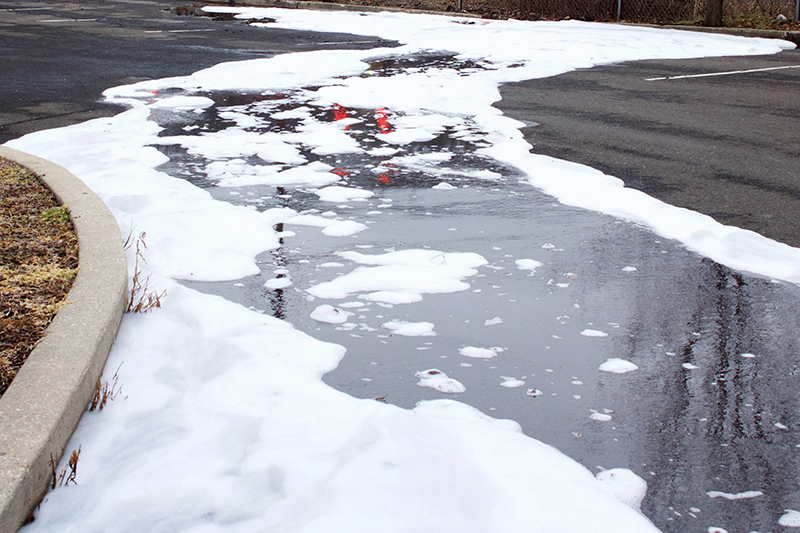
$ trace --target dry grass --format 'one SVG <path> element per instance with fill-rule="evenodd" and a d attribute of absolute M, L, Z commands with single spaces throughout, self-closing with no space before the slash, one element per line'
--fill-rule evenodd
<path fill-rule="evenodd" d="M 31 171 L 0 157 L 0 329 L 3 333 L 0 339 L 0 395 L 3 394 L 59 309 L 66 304 L 65 298 L 78 271 L 78 241 L 67 211 Z"/>
<path fill-rule="evenodd" d="M 67 485 L 70 483 L 76 484 L 77 467 L 81 450 L 81 446 L 76 450 L 72 451 L 67 465 L 62 470 L 59 474 L 56 470 L 56 463 L 51 453 L 50 463 L 52 471 L 51 489 L 54 489 L 62 485 Z"/>
<path fill-rule="evenodd" d="M 103 410 L 108 401 L 113 400 L 121 393 L 121 386 L 119 386 L 119 371 L 122 365 L 120 365 L 110 381 L 103 382 L 99 376 L 97 380 L 95 391 L 89 405 L 88 411 Z"/>
<path fill-rule="evenodd" d="M 136 248 L 134 272 L 131 282 L 131 287 L 126 312 L 145 313 L 155 308 L 161 308 L 161 300 L 167 293 L 166 289 L 160 293 L 150 290 L 150 276 L 142 278 L 139 263 L 140 260 L 145 263 L 144 252 L 147 248 L 146 241 L 146 232 L 141 232 L 136 240 Z M 130 234 L 125 244 L 126 249 L 132 245 L 132 239 Z"/>

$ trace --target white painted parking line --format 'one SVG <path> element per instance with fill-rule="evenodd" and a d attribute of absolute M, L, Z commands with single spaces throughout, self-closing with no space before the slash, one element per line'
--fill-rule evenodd
<path fill-rule="evenodd" d="M 691 78 L 697 78 L 728 75 L 770 71 L 800 68 L 800 65 L 792 65 L 790 66 L 785 66 L 764 68 L 744 70 L 710 73 L 690 75 L 649 78 L 643 81 L 654 81 L 671 80 Z"/>
<path fill-rule="evenodd" d="M 43 23 L 53 23 L 74 22 L 87 22 L 96 21 L 99 19 L 43 19 L 36 22 Z"/>
<path fill-rule="evenodd" d="M 354 44 L 358 44 L 377 43 L 382 42 L 379 40 L 371 40 L 369 41 L 331 41 L 307 43 L 299 43 L 298 47 L 299 46 L 308 46 L 331 45 Z"/>
<path fill-rule="evenodd" d="M 52 6 L 48 7 L 38 7 L 16 8 L 12 8 L 0 9 L 0 11 L 6 12 L 27 11 L 38 11 L 52 9 Z"/>
<path fill-rule="evenodd" d="M 214 31 L 214 29 L 181 29 L 177 30 L 147 30 L 143 33 L 182 33 L 199 32 L 203 32 Z"/>

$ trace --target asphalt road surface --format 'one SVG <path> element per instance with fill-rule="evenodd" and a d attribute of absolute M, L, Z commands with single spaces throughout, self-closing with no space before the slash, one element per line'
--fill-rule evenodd
<path fill-rule="evenodd" d="M 749 229 L 794 246 L 800 246 L 800 147 L 797 132 L 800 121 L 800 67 L 800 51 L 788 51 L 772 56 L 636 62 L 578 71 L 551 78 L 506 85 L 499 106 L 505 113 L 535 125 L 524 130 L 535 152 L 590 165 L 624 180 L 626 184 L 668 202 L 708 214 L 721 222 Z M 177 16 L 168 10 L 182 4 L 173 0 L 84 0 L 72 3 L 30 0 L 0 0 L 0 143 L 36 130 L 63 126 L 118 113 L 121 108 L 102 103 L 100 95 L 104 89 L 145 79 L 184 75 L 221 62 L 269 56 L 277 53 L 325 48 L 368 48 L 391 44 L 376 38 L 339 34 L 256 29 L 240 22 L 219 22 L 207 17 Z M 769 68 L 785 68 L 716 76 L 648 81 L 653 78 Z"/>
<path fill-rule="evenodd" d="M 123 108 L 102 103 L 101 93 L 105 89 L 142 80 L 185 75 L 222 62 L 267 57 L 278 53 L 340 48 L 373 48 L 392 44 L 381 39 L 333 33 L 302 32 L 276 29 L 265 30 L 232 21 L 214 21 L 211 17 L 175 16 L 169 9 L 183 5 L 176 0 L 81 0 L 68 3 L 30 0 L 0 0 L 0 144 L 33 131 L 69 125 L 101 116 L 110 116 L 121 112 Z"/>
<path fill-rule="evenodd" d="M 627 186 L 641 190 L 668 203 L 708 214 L 722 223 L 749 229 L 793 246 L 800 245 L 800 51 L 791 50 L 776 55 L 634 62 L 572 72 L 559 76 L 506 85 L 501 89 L 503 100 L 496 105 L 507 114 L 531 124 L 523 130 L 534 152 L 589 165 L 623 180 Z M 652 80 L 658 78 L 774 68 L 723 75 Z"/>

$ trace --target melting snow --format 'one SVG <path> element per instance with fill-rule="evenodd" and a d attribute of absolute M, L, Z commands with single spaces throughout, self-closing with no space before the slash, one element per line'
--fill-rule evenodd
<path fill-rule="evenodd" d="M 391 330 L 393 334 L 410 337 L 429 336 L 435 336 L 436 334 L 433 330 L 435 326 L 433 323 L 427 322 L 410 322 L 396 320 L 384 323 L 383 322 L 382 327 Z"/>
<path fill-rule="evenodd" d="M 353 313 L 339 309 L 326 304 L 317 307 L 309 316 L 316 321 L 333 324 L 342 324 L 348 321 L 348 317 L 353 316 Z"/>
<path fill-rule="evenodd" d="M 469 346 L 460 349 L 459 352 L 461 355 L 472 358 L 487 359 L 495 357 L 498 353 L 503 351 L 502 348 L 497 347 L 489 348 L 484 348 Z"/>
<path fill-rule="evenodd" d="M 516 388 L 524 385 L 526 383 L 519 379 L 513 377 L 501 376 L 504 381 L 500 385 L 507 388 Z"/>
<path fill-rule="evenodd" d="M 417 385 L 424 387 L 429 387 L 444 393 L 463 393 L 466 389 L 463 384 L 456 380 L 448 377 L 446 374 L 436 369 L 421 371 L 416 373 L 416 377 L 421 378 Z"/>
<path fill-rule="evenodd" d="M 639 367 L 629 361 L 618 358 L 609 358 L 607 361 L 599 366 L 598 370 L 606 372 L 617 373 L 625 373 L 637 370 Z"/>
<path fill-rule="evenodd" d="M 94 189 L 111 208 L 121 227 L 147 231 L 149 249 L 144 274 L 168 294 L 162 308 L 146 315 L 126 315 L 108 362 L 111 369 L 126 361 L 126 399 L 84 418 L 70 445 L 83 444 L 80 484 L 52 491 L 25 532 L 106 530 L 235 531 L 366 530 L 415 531 L 423 516 L 425 531 L 521 531 L 533 527 L 550 532 L 655 531 L 648 520 L 603 491 L 604 481 L 554 449 L 522 434 L 517 423 L 491 418 L 463 404 L 445 400 L 420 403 L 413 411 L 351 397 L 325 386 L 320 376 L 336 367 L 345 349 L 302 334 L 285 322 L 185 287 L 175 280 L 222 281 L 258 274 L 257 256 L 280 245 L 274 226 L 298 214 L 284 210 L 260 212 L 215 200 L 209 192 L 157 169 L 169 159 L 154 147 L 175 144 L 208 161 L 203 172 L 219 186 L 263 185 L 309 187 L 325 203 L 368 202 L 373 192 L 352 187 L 333 168 L 302 155 L 352 154 L 364 151 L 344 130 L 354 119 L 327 125 L 313 118 L 314 109 L 336 104 L 364 109 L 388 108 L 398 115 L 395 132 L 383 136 L 396 146 L 371 149 L 373 156 L 395 157 L 401 143 L 435 137 L 445 128 L 473 124 L 472 141 L 484 143 L 479 153 L 520 169 L 532 185 L 570 205 L 593 209 L 644 225 L 728 266 L 799 283 L 800 252 L 746 231 L 720 225 L 708 217 L 668 206 L 586 167 L 531 154 L 516 122 L 494 110 L 499 84 L 627 60 L 774 53 L 788 46 L 785 42 L 574 22 L 483 21 L 466 26 L 447 16 L 214 7 L 216 11 L 239 13 L 242 18 L 275 18 L 274 27 L 363 34 L 401 41 L 401 47 L 382 50 L 328 50 L 225 63 L 183 77 L 146 81 L 105 91 L 108 102 L 132 106 L 127 112 L 75 126 L 32 134 L 7 144 L 64 165 Z M 342 256 L 358 265 L 352 272 L 307 288 L 313 298 L 345 299 L 353 295 L 394 299 L 467 290 L 485 259 L 476 255 L 405 249 L 395 254 Z M 152 110 L 205 108 L 213 91 L 296 92 L 298 107 L 280 111 L 268 100 L 254 116 L 221 110 L 237 126 L 221 131 L 168 137 L 150 117 Z M 417 53 L 426 50 L 449 50 L 488 65 L 462 77 L 448 68 L 363 78 L 368 57 Z M 294 132 L 261 134 L 244 130 L 260 123 L 260 114 L 300 121 Z M 433 369 L 417 373 L 421 384 L 445 392 L 464 392 L 462 384 Z M 295 218 L 344 237 L 360 225 L 301 214 Z M 418 170 L 439 182 L 443 161 L 397 158 L 399 167 Z M 396 333 L 433 334 L 433 323 L 389 321 L 383 325 Z M 315 319 L 347 325 L 348 312 L 323 304 L 314 310 Z M 642 490 L 613 490 L 617 499 L 634 502 Z M 780 518 L 782 525 L 800 524 L 793 510 Z M 469 176 L 494 180 L 498 175 L 486 169 Z M 493 357 L 497 350 L 476 348 L 481 357 Z M 611 368 L 637 369 L 609 361 Z"/>
<path fill-rule="evenodd" d="M 763 491 L 747 491 L 739 493 L 734 494 L 717 491 L 708 491 L 706 494 L 711 498 L 721 498 L 729 500 L 737 500 L 750 499 L 758 497 L 763 495 Z"/>
<path fill-rule="evenodd" d="M 607 337 L 608 335 L 607 333 L 597 330 L 589 329 L 585 329 L 579 333 L 581 334 L 581 335 L 589 337 Z"/>

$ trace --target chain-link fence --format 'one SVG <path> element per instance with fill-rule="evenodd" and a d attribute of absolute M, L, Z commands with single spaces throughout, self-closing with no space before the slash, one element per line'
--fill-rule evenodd
<path fill-rule="evenodd" d="M 609 21 L 622 20 L 632 22 L 666 24 L 699 22 L 704 19 L 707 0 L 516 0 L 518 9 L 540 18 L 555 19 L 568 18 L 593 21 Z M 799 0 L 725 0 L 723 12 L 725 20 L 734 25 L 755 27 L 766 22 L 777 21 L 780 14 L 790 20 L 795 19 Z"/>

